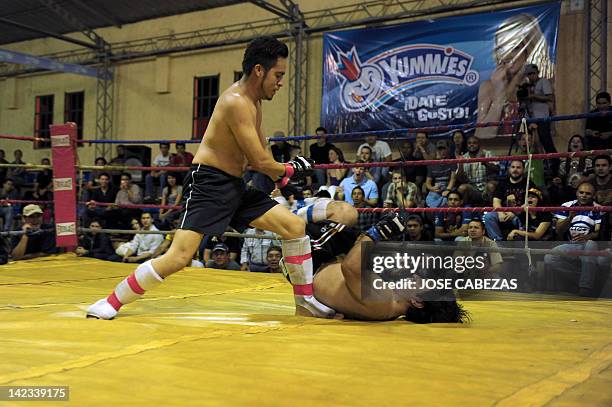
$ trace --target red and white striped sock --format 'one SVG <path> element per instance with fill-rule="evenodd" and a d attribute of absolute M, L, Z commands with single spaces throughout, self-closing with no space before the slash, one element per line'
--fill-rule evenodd
<path fill-rule="evenodd" d="M 313 265 L 311 251 L 310 236 L 304 236 L 304 237 L 296 239 L 282 241 L 282 250 L 284 262 L 291 282 L 293 286 L 294 295 L 309 296 L 313 294 L 313 290 L 312 286 L 313 280 Z"/>
<path fill-rule="evenodd" d="M 156 273 L 151 263 L 151 260 L 139 265 L 135 271 L 119 283 L 111 294 L 107 298 L 108 303 L 117 311 L 124 305 L 132 302 L 138 299 L 147 291 L 157 286 L 163 282 L 163 278 Z"/>

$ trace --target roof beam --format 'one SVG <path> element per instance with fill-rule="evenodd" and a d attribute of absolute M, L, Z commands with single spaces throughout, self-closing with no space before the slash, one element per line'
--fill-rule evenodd
<path fill-rule="evenodd" d="M 33 27 L 20 23 L 4 18 L 0 17 L 0 23 L 13 26 L 24 30 L 33 32 L 58 39 L 64 41 L 68 42 L 85 47 L 93 49 L 99 49 L 96 45 L 83 41 L 55 33 Z"/>
<path fill-rule="evenodd" d="M 75 28 L 79 30 L 93 42 L 102 55 L 108 55 L 110 52 L 110 45 L 100 36 L 88 27 L 86 26 L 77 18 L 60 4 L 60 3 L 55 0 L 37 0 L 41 3 L 56 13 L 61 18 Z"/>
<path fill-rule="evenodd" d="M 278 16 L 287 20 L 291 20 L 292 16 L 285 10 L 270 3 L 264 0 L 250 0 L 251 3 L 268 11 Z"/>

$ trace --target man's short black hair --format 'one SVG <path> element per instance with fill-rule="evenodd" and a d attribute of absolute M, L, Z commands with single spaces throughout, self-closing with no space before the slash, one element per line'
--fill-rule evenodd
<path fill-rule="evenodd" d="M 468 223 L 468 224 L 474 222 L 478 223 L 482 229 L 482 230 L 486 230 L 484 221 L 479 217 L 473 217 Z"/>
<path fill-rule="evenodd" d="M 110 179 L 111 179 L 111 178 L 110 174 L 106 172 L 103 172 L 99 174 L 99 177 L 105 176 Z"/>
<path fill-rule="evenodd" d="M 177 142 L 175 146 L 177 147 L 182 146 L 182 147 L 186 147 L 186 143 L 179 143 Z"/>
<path fill-rule="evenodd" d="M 264 36 L 255 39 L 248 44 L 244 54 L 242 65 L 243 74 L 248 77 L 255 65 L 260 64 L 267 71 L 275 65 L 279 57 L 286 58 L 288 57 L 288 47 L 283 43 L 273 37 L 268 36 Z"/>
<path fill-rule="evenodd" d="M 168 147 L 169 149 L 170 147 L 170 143 L 164 142 L 160 143 L 159 146 L 160 148 L 164 146 Z"/>
<path fill-rule="evenodd" d="M 318 127 L 317 129 L 316 127 L 315 133 L 319 132 L 320 131 L 324 132 L 326 134 L 328 133 L 327 129 L 324 127 Z"/>
<path fill-rule="evenodd" d="M 452 190 L 448 193 L 447 198 L 450 197 L 451 194 L 454 194 L 458 196 L 460 200 L 463 200 L 463 195 L 457 190 Z"/>
<path fill-rule="evenodd" d="M 125 177 L 129 179 L 130 181 L 132 178 L 132 177 L 130 173 L 124 172 L 120 175 L 121 178 Z"/>
<path fill-rule="evenodd" d="M 609 102 L 611 102 L 611 97 L 610 93 L 609 93 L 605 91 L 601 91 L 603 92 L 599 92 L 596 97 L 596 100 L 602 98 L 606 99 Z"/>
<path fill-rule="evenodd" d="M 612 158 L 608 155 L 603 154 L 599 155 L 595 156 L 593 162 L 594 163 L 598 160 L 602 159 L 607 161 L 608 163 L 608 165 L 612 165 Z"/>
<path fill-rule="evenodd" d="M 422 227 L 424 223 L 422 217 L 418 215 L 411 215 L 406 218 L 406 223 L 410 221 L 414 221 L 418 223 L 419 223 Z"/>
<path fill-rule="evenodd" d="M 514 162 L 520 162 L 524 169 L 525 165 L 525 162 L 522 160 L 516 159 L 514 159 L 510 161 L 510 165 Z"/>
<path fill-rule="evenodd" d="M 106 161 L 105 157 L 99 156 L 101 157 L 97 157 L 94 162 L 96 162 L 100 160 L 102 160 L 105 166 L 107 163 L 107 159 Z"/>

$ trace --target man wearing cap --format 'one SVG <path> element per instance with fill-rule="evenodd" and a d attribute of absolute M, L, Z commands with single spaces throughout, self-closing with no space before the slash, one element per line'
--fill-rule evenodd
<path fill-rule="evenodd" d="M 207 268 L 219 269 L 228 270 L 241 270 L 240 265 L 233 260 L 230 259 L 229 254 L 229 248 L 226 244 L 222 243 L 217 243 L 213 248 L 211 258 L 206 264 Z"/>
<path fill-rule="evenodd" d="M 551 107 L 554 102 L 554 94 L 551 82 L 546 78 L 540 78 L 538 65 L 533 64 L 527 64 L 524 69 L 525 75 L 533 87 L 528 97 L 528 109 L 532 118 L 546 118 L 550 116 L 551 111 Z M 556 153 L 557 151 L 553 142 L 551 132 L 550 122 L 538 122 L 538 129 L 540 140 L 544 148 L 547 153 Z"/>
<path fill-rule="evenodd" d="M 43 225 L 42 220 L 43 216 L 43 212 L 39 205 L 32 204 L 25 206 L 22 213 L 23 219 L 23 224 L 21 229 L 24 233 L 20 236 L 14 236 L 12 243 L 13 248 L 11 253 L 13 260 L 19 260 L 40 257 L 49 254 L 53 254 L 58 252 L 55 243 L 55 235 L 53 225 Z"/>

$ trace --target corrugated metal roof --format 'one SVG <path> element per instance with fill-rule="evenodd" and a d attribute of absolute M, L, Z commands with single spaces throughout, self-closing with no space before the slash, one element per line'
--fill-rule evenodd
<path fill-rule="evenodd" d="M 63 8 L 68 10 L 70 14 L 86 27 L 90 29 L 111 26 L 119 26 L 140 21 L 230 5 L 245 2 L 240 0 L 81 0 L 54 0 Z M 65 34 L 71 32 L 80 31 L 78 27 L 74 27 L 47 6 L 40 0 L 0 0 L 0 18 L 56 34 Z M 45 37 L 45 35 L 13 26 L 0 22 L 0 44 L 4 44 Z"/>

